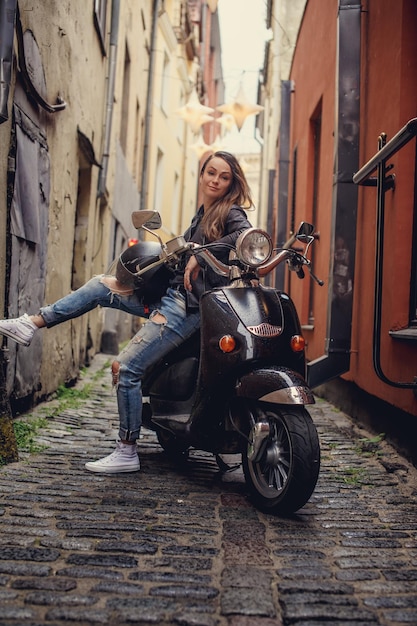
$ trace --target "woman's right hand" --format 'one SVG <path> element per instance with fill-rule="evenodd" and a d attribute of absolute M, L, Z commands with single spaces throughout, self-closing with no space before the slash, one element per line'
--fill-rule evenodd
<path fill-rule="evenodd" d="M 186 290 L 191 292 L 192 288 L 191 279 L 194 280 L 196 279 L 201 268 L 195 256 L 191 256 L 186 265 L 184 275 L 184 286 Z"/>

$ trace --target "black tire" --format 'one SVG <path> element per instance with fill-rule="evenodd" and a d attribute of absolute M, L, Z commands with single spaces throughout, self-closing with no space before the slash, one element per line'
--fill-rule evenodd
<path fill-rule="evenodd" d="M 243 469 L 252 502 L 262 511 L 278 514 L 290 514 L 301 508 L 309 499 L 317 483 L 320 465 L 320 447 L 317 431 L 310 415 L 304 407 L 287 407 L 257 403 L 251 411 L 251 429 L 255 422 L 261 420 L 269 422 L 269 433 L 253 461 L 248 458 L 248 445 L 244 446 L 242 454 Z"/>
<path fill-rule="evenodd" d="M 176 461 L 185 461 L 188 457 L 188 445 L 181 441 L 173 434 L 167 430 L 162 428 L 157 428 L 156 433 L 158 442 L 163 449 L 170 458 Z"/>

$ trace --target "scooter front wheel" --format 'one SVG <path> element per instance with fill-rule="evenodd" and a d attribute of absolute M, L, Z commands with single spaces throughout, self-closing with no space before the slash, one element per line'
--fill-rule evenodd
<path fill-rule="evenodd" d="M 253 431 L 260 423 L 266 434 L 256 450 L 249 444 L 244 446 L 242 454 L 243 470 L 251 499 L 257 508 L 271 513 L 288 514 L 297 511 L 308 501 L 317 483 L 320 464 L 320 449 L 317 431 L 309 413 L 304 407 L 265 405 L 258 403 L 251 411 L 251 425 L 248 439 L 253 441 Z"/>

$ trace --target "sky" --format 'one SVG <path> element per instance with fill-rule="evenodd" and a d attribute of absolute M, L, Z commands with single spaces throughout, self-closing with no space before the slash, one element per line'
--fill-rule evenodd
<path fill-rule="evenodd" d="M 226 89 L 226 103 L 231 102 L 237 95 L 241 83 L 247 99 L 252 103 L 256 104 L 259 75 L 259 70 L 263 68 L 266 33 L 265 19 L 266 11 L 266 0 L 218 0 L 218 8 L 221 40 L 223 77 Z M 240 132 L 236 129 L 225 136 L 224 140 L 227 144 L 225 148 L 237 152 L 260 151 L 260 144 L 254 137 L 254 130 L 255 116 L 251 115 L 245 122 Z"/>

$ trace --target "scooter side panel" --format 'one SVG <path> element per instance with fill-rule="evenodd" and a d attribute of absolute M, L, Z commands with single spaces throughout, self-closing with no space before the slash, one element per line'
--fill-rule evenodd
<path fill-rule="evenodd" d="M 196 390 L 199 361 L 200 337 L 198 331 L 190 338 L 172 351 L 146 372 L 142 385 L 142 392 L 144 397 L 149 396 L 151 400 L 153 415 L 180 415 L 190 412 L 194 402 Z"/>

